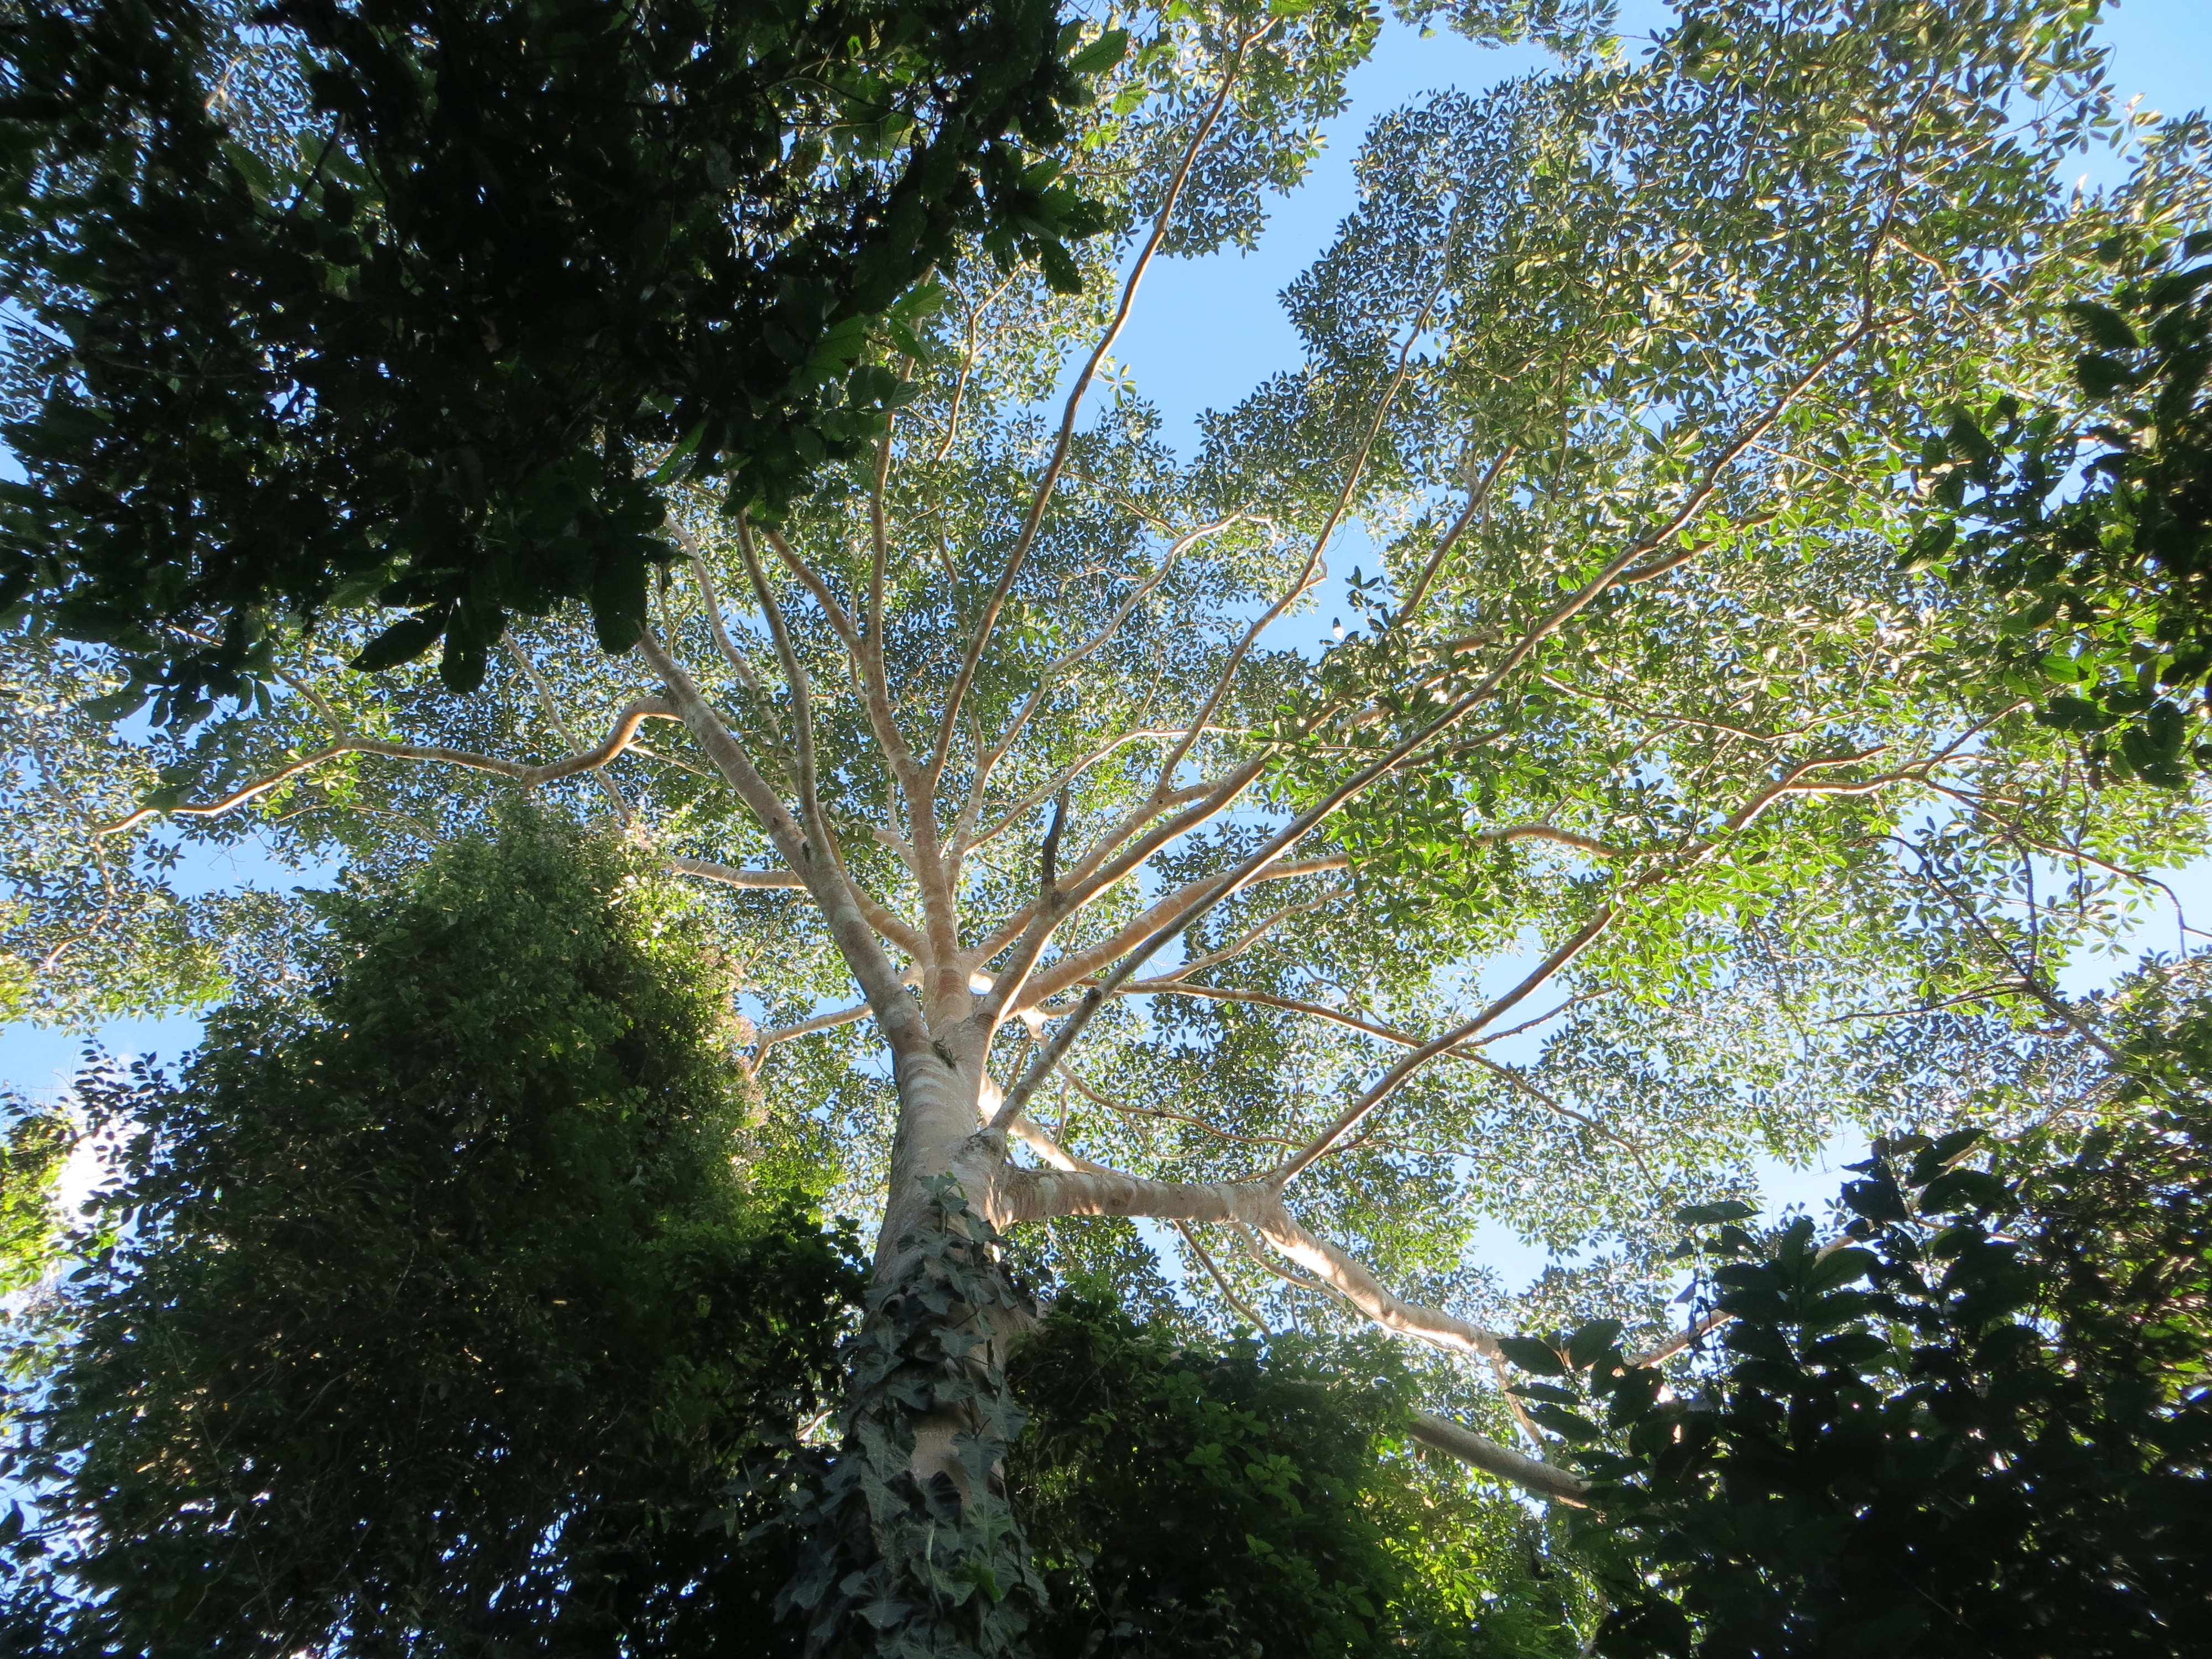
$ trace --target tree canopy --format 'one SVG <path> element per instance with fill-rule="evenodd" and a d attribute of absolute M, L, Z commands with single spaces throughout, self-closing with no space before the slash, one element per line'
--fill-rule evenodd
<path fill-rule="evenodd" d="M 1384 114 L 1367 132 L 1352 210 L 1282 299 L 1302 351 L 1256 387 L 1227 386 L 1186 453 L 1114 356 L 1158 262 L 1254 243 L 1272 192 L 1295 187 L 1380 21 L 1364 11 L 1227 3 L 1085 20 L 1073 40 L 1130 39 L 1067 124 L 1060 188 L 1098 204 L 1106 229 L 1069 249 L 1080 276 L 1000 259 L 969 224 L 892 318 L 853 334 L 857 366 L 899 386 L 895 410 L 775 503 L 696 471 L 673 424 L 623 464 L 669 507 L 637 652 L 611 657 L 576 608 L 507 617 L 467 696 L 415 662 L 355 669 L 392 620 L 364 593 L 264 635 L 267 696 L 185 730 L 112 723 L 130 654 L 70 642 L 35 605 L 10 633 L 12 952 L 27 1010 L 61 1020 L 285 979 L 325 921 L 301 897 L 187 885 L 180 848 L 247 844 L 381 882 L 495 823 L 519 792 L 553 816 L 602 822 L 688 884 L 750 1026 L 741 1062 L 777 1132 L 805 1145 L 825 1202 L 875 1230 L 867 1306 L 840 1418 L 796 1491 L 842 1554 L 799 1581 L 819 1651 L 999 1652 L 1048 1598 L 990 1469 L 1018 1455 L 1020 1290 L 994 1238 L 1036 1279 L 1181 1310 L 1192 1352 L 1223 1352 L 1239 1332 L 1329 1345 L 1374 1327 L 1401 1340 L 1413 1440 L 1553 1498 L 1583 1491 L 1547 1415 L 1511 1391 L 1521 1331 L 1617 1328 L 1621 1359 L 1686 1370 L 1679 1210 L 1754 1200 L 1761 1158 L 1803 1159 L 1836 1134 L 2081 1133 L 2142 1113 L 2118 1084 L 2125 1020 L 2174 964 L 2153 961 L 2134 990 L 2081 995 L 2065 969 L 2170 900 L 2160 874 L 2204 849 L 2200 781 L 2089 755 L 2014 660 L 2019 597 L 1925 567 L 1927 433 L 1960 409 L 2072 407 L 2081 301 L 2110 289 L 2113 239 L 2166 269 L 2212 217 L 2203 124 L 2135 129 L 2112 106 L 2090 4 L 2068 0 L 1686 0 L 1668 29 L 1632 49 L 1593 8 L 1480 4 L 1418 15 L 1483 39 L 1540 38 L 1547 67 Z M 2062 188 L 2061 160 L 2110 141 L 2133 169 L 2109 191 Z M 1508 1284 L 1485 1255 L 1503 1231 L 1556 1252 L 1535 1284 Z M 1324 645 L 1298 633 L 1330 593 L 1350 627 Z"/>
<path fill-rule="evenodd" d="M 2212 759 L 2212 750 L 2197 736 L 2205 708 L 2190 699 L 2212 676 L 2206 580 L 2212 533 L 2212 233 L 2198 231 L 2176 243 L 2118 233 L 2097 252 L 2108 263 L 2136 267 L 2107 295 L 2070 301 L 2066 312 L 2089 348 L 2075 361 L 2075 379 L 2085 407 L 2026 408 L 2013 393 L 1999 394 L 1984 417 L 1961 406 L 1946 434 L 1929 445 L 1930 494 L 1938 510 L 1911 554 L 2018 598 L 1999 659 L 2009 683 L 2041 694 L 2043 719 L 2084 736 L 2095 763 L 2172 787 Z M 2085 441 L 2093 448 L 2079 489 L 2068 489 Z"/>

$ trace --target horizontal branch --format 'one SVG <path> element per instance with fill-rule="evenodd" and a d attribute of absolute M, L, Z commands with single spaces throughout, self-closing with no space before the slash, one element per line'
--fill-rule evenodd
<path fill-rule="evenodd" d="M 1091 1164 L 1079 1170 L 1010 1170 L 1000 1191 L 1001 1213 L 1006 1223 L 1046 1219 L 1064 1215 L 1099 1215 L 1248 1226 L 1381 1328 L 1452 1351 L 1487 1358 L 1502 1353 L 1496 1334 L 1432 1307 L 1407 1301 L 1386 1289 L 1370 1269 L 1335 1244 L 1316 1237 L 1289 1214 L 1278 1188 L 1266 1181 L 1190 1182 L 1158 1181 Z"/>
<path fill-rule="evenodd" d="M 143 805 L 125 817 L 95 830 L 100 836 L 122 833 L 152 817 L 162 816 L 216 817 L 233 811 L 325 761 L 352 753 L 453 764 L 513 779 L 528 789 L 606 764 L 632 744 L 637 729 L 647 719 L 679 720 L 674 707 L 659 698 L 633 701 L 618 716 L 608 738 L 590 750 L 544 765 L 531 765 L 498 757 L 434 745 L 416 745 L 362 738 L 344 738 L 216 800 L 170 806 Z"/>
<path fill-rule="evenodd" d="M 669 860 L 670 867 L 677 872 L 692 875 L 732 887 L 751 889 L 805 890 L 805 883 L 796 873 L 787 871 L 757 871 L 739 868 L 702 859 L 680 857 Z"/>

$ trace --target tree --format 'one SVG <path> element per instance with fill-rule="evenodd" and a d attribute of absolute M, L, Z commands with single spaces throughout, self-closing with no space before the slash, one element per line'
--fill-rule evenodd
<path fill-rule="evenodd" d="M 0 171 L 19 410 L 7 438 L 30 477 L 8 486 L 0 598 L 31 594 L 75 636 L 120 647 L 166 714 L 191 724 L 219 693 L 247 697 L 266 677 L 271 629 L 370 598 L 411 610 L 367 647 L 366 666 L 409 661 L 443 641 L 446 682 L 472 689 L 509 616 L 585 599 L 607 648 L 628 649 L 643 617 L 647 567 L 674 556 L 658 533 L 672 477 L 721 480 L 736 506 L 781 507 L 823 457 L 849 457 L 882 428 L 898 381 L 856 361 L 864 338 L 964 230 L 1004 264 L 1026 252 L 1060 286 L 1077 280 L 1061 238 L 1098 229 L 1097 216 L 1021 147 L 1049 146 L 1117 37 L 1100 36 L 1074 61 L 1049 3 L 610 7 L 597 1 L 348 7 L 318 0 L 235 14 L 183 0 L 146 5 L 31 2 L 7 18 Z"/>
<path fill-rule="evenodd" d="M 1580 1334 L 1543 1369 L 1579 1385 L 1604 1403 L 1607 1430 L 1575 1413 L 1583 1389 L 1524 1385 L 1579 1440 L 1597 1442 L 1581 1459 L 1593 1474 L 1583 1543 L 1607 1565 L 1620 1607 L 1599 1634 L 1599 1651 L 1616 1655 L 1831 1653 L 1846 1646 L 1900 1655 L 2171 1654 L 2201 1647 L 2209 1616 L 2207 1522 L 2212 1517 L 2212 1392 L 2208 1392 L 2207 1124 L 2201 1072 L 2169 1090 L 2174 1071 L 2201 1057 L 2207 1023 L 2202 993 L 2181 999 L 2162 976 L 2138 1009 L 2133 1083 L 2156 1109 L 2125 1127 L 2089 1132 L 2069 1154 L 2045 1132 L 1992 1150 L 1973 1127 L 1881 1141 L 1842 1200 L 1855 1214 L 1842 1239 L 1819 1248 L 1809 1217 L 1757 1239 L 1729 1217 L 1701 1251 L 1713 1309 L 1727 1320 L 1716 1364 L 1694 1381 L 1652 1372 Z"/>
<path fill-rule="evenodd" d="M 1085 246 L 1075 295 L 963 243 L 868 356 L 906 388 L 889 429 L 776 514 L 672 476 L 673 565 L 634 657 L 609 659 L 561 617 L 508 629 L 480 693 L 459 702 L 416 670 L 347 673 L 383 619 L 337 614 L 271 659 L 281 695 L 107 760 L 76 712 L 38 736 L 139 803 L 75 832 L 122 874 L 25 919 L 13 948 L 30 961 L 165 885 L 160 822 L 378 868 L 479 824 L 516 786 L 578 815 L 605 811 L 714 896 L 758 1027 L 746 1060 L 786 1121 L 819 1125 L 833 1196 L 878 1220 L 870 1306 L 836 1458 L 804 1498 L 850 1572 L 817 1566 L 800 1588 L 822 1651 L 1006 1650 L 1042 1607 L 993 1471 L 1014 1443 L 1006 1348 L 1023 1316 L 986 1227 L 1053 1272 L 1135 1279 L 1137 1218 L 1158 1224 L 1217 1326 L 1333 1331 L 1365 1321 L 1418 1343 L 1422 1440 L 1551 1496 L 1576 1491 L 1536 1416 L 1496 1387 L 1511 1329 L 1618 1317 L 1641 1352 L 1674 1348 L 1672 1212 L 1749 1191 L 1755 1154 L 1805 1155 L 1838 1122 L 2081 1113 L 2112 1045 L 2104 1006 L 2063 994 L 2054 975 L 2205 839 L 2202 802 L 2092 786 L 2070 744 L 1987 672 L 2006 606 L 1899 566 L 1920 511 L 1905 488 L 1929 411 L 1996 385 L 2055 398 L 2073 356 L 2059 320 L 2118 224 L 2197 211 L 2207 171 L 2187 141 L 2115 197 L 2063 195 L 2051 167 L 2078 143 L 2112 133 L 2087 7 L 2042 0 L 1696 0 L 1649 52 L 1632 56 L 1550 8 L 1471 8 L 1448 21 L 1481 35 L 1540 25 L 1560 54 L 1551 71 L 1385 117 L 1360 155 L 1360 204 L 1286 300 L 1306 360 L 1209 418 L 1200 453 L 1177 457 L 1126 381 L 1091 406 L 1152 263 L 1255 237 L 1266 191 L 1293 183 L 1375 27 L 1364 14 L 1230 4 L 1149 14 L 1072 131 L 1068 179 L 1127 228 Z M 1358 536 L 1346 638 L 1314 657 L 1270 642 L 1322 592 L 1340 537 Z M 1512 1299 L 1479 1258 L 1486 1218 L 1582 1257 Z"/>
<path fill-rule="evenodd" d="M 789 1554 L 737 1543 L 771 1504 L 728 1495 L 820 1410 L 858 1279 L 849 1243 L 817 1228 L 788 1142 L 761 1127 L 757 1097 L 727 1064 L 728 992 L 680 895 L 622 848 L 517 812 L 495 842 L 457 841 L 398 888 L 329 896 L 313 984 L 226 1008 L 182 1078 L 108 1069 L 80 1082 L 92 1129 L 127 1136 L 58 1316 L 70 1335 L 29 1406 L 34 1428 L 19 1471 L 53 1495 L 42 1533 L 77 1587 L 52 1613 L 68 1650 L 164 1655 L 292 1653 L 342 1639 L 351 1651 L 686 1653 L 730 1632 L 764 1631 Z"/>

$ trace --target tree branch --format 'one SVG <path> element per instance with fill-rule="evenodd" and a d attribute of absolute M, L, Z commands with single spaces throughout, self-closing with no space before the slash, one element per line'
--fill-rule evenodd
<path fill-rule="evenodd" d="M 1338 786 L 1281 830 L 1238 868 L 1212 896 L 1136 948 L 1065 1018 L 1007 1097 L 1015 1111 L 1065 1054 L 1097 1010 L 1151 957 L 1212 908 L 1249 884 L 1285 850 L 1326 820 L 1377 777 L 1386 775 L 1405 757 L 1464 716 L 1477 700 L 1472 696 L 1460 700 L 1433 721 Z"/>
<path fill-rule="evenodd" d="M 325 761 L 349 754 L 369 754 L 404 759 L 440 762 L 510 778 L 529 788 L 605 765 L 631 744 L 640 725 L 647 719 L 678 719 L 676 709 L 659 698 L 633 701 L 618 716 L 608 738 L 591 750 L 542 765 L 532 765 L 437 745 L 416 745 L 352 737 L 328 746 L 216 800 L 170 806 L 143 806 L 112 823 L 94 828 L 99 837 L 125 832 L 149 818 L 162 816 L 216 817 L 234 810 Z"/>
<path fill-rule="evenodd" d="M 1230 99 L 1248 51 L 1275 27 L 1272 21 L 1236 46 L 1218 94 L 1188 144 L 1168 185 L 1150 232 L 1125 281 L 1114 316 L 1071 388 L 1052 452 L 1014 544 L 994 586 L 947 698 L 927 775 L 933 789 L 946 763 L 961 709 L 1005 602 L 1034 544 L 1047 505 L 1067 459 L 1081 399 L 1130 315 L 1139 287 L 1162 242 L 1196 160 Z"/>
<path fill-rule="evenodd" d="M 1487 696 L 1535 651 L 1537 646 L 1634 572 L 1639 561 L 1684 529 L 1717 489 L 1725 473 L 1844 355 L 1874 331 L 1877 325 L 1869 318 L 1843 337 L 1738 434 L 1710 464 L 1698 483 L 1671 517 L 1618 553 L 1597 574 L 1529 629 L 1477 684 L 1475 696 Z M 1655 567 L 1635 576 L 1638 581 L 1662 573 Z"/>
<path fill-rule="evenodd" d="M 805 883 L 798 875 L 787 871 L 757 871 L 740 868 L 710 860 L 687 857 L 677 857 L 668 860 L 670 869 L 736 888 L 759 890 L 805 890 Z"/>
<path fill-rule="evenodd" d="M 1498 477 L 1518 451 L 1516 445 L 1508 445 L 1497 457 L 1471 492 L 1464 508 L 1439 542 L 1405 601 L 1392 618 L 1393 625 L 1402 623 L 1411 617 L 1424 600 L 1430 587 L 1450 551 L 1487 501 Z"/>
<path fill-rule="evenodd" d="M 1370 428 L 1350 468 L 1338 499 L 1319 532 L 1297 580 L 1250 626 L 1231 653 L 1209 695 L 1186 732 L 1163 763 L 1155 784 L 1156 792 L 1166 788 L 1173 774 L 1227 696 L 1240 665 L 1254 643 L 1314 581 L 1330 538 L 1350 507 L 1389 410 L 1408 373 L 1411 352 L 1425 329 L 1426 323 L 1443 289 L 1441 284 L 1430 294 L 1401 348 L 1393 376 L 1378 402 Z"/>
<path fill-rule="evenodd" d="M 763 827 L 788 866 L 801 877 L 896 1055 L 902 1060 L 929 1050 L 929 1036 L 919 1009 L 908 995 L 858 900 L 857 890 L 838 866 L 814 853 L 803 830 L 759 773 L 735 736 L 649 629 L 641 628 L 640 643 L 644 654 L 671 693 L 671 699 L 701 747 Z"/>
<path fill-rule="evenodd" d="M 1232 1307 L 1264 1336 L 1272 1340 L 1273 1333 L 1264 1320 L 1237 1292 L 1188 1224 L 1176 1220 L 1171 1224 L 1182 1237 Z"/>
<path fill-rule="evenodd" d="M 1278 1191 L 1333 1147 L 1428 1060 L 1459 1046 L 1550 980 L 1609 927 L 1618 913 L 1613 902 L 1603 905 L 1520 983 L 1464 1024 L 1425 1043 L 1401 1059 L 1340 1114 L 1327 1130 L 1265 1179 Z"/>
<path fill-rule="evenodd" d="M 1138 605 L 1165 580 L 1182 553 L 1196 542 L 1237 522 L 1244 515 L 1235 514 L 1202 526 L 1176 540 L 1163 556 L 1160 566 L 1150 579 L 1137 586 L 1094 635 L 1041 670 L 1036 683 L 1001 740 L 985 755 L 979 750 L 979 761 L 951 844 L 955 859 L 964 848 L 967 831 L 981 815 L 984 792 L 990 777 L 1033 717 L 1050 689 L 1067 669 L 1090 658 L 1112 640 Z M 1182 737 L 1179 728 L 1168 735 Z"/>
<path fill-rule="evenodd" d="M 1420 1443 L 1446 1453 L 1487 1474 L 1546 1498 L 1581 1507 L 1587 1504 L 1587 1486 L 1573 1474 L 1502 1445 L 1454 1421 L 1417 1409 L 1413 1414 L 1412 1436 Z"/>

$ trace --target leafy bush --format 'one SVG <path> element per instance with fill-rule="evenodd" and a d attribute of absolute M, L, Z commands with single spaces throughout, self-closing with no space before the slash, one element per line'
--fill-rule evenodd
<path fill-rule="evenodd" d="M 2074 1659 L 2206 1652 L 2212 1613 L 2212 1113 L 2203 1098 L 2136 1070 L 2136 1089 L 2156 1096 L 2155 1109 L 2066 1151 L 2036 1135 L 1976 1165 L 1977 1132 L 1882 1141 L 1842 1195 L 1856 1218 L 1825 1249 L 1804 1218 L 1762 1239 L 1741 1227 L 1748 1206 L 1719 1206 L 1689 1217 L 1712 1228 L 1703 1248 L 1723 1327 L 1718 1370 L 1687 1381 L 1626 1364 L 1605 1330 L 1581 1334 L 1546 1365 L 1557 1380 L 1522 1386 L 1554 1424 L 1583 1443 L 1593 1509 L 1577 1536 L 1617 1601 L 1596 1644 L 1608 1656 L 1876 1654 L 1899 1659 Z M 2202 1012 L 2138 1035 L 2137 1058 L 2206 1036 Z"/>

